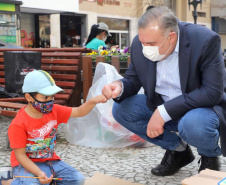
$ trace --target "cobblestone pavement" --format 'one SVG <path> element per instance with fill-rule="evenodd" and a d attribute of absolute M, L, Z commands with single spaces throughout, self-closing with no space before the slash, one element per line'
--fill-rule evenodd
<path fill-rule="evenodd" d="M 193 162 L 180 170 L 179 172 L 172 176 L 162 177 L 155 176 L 151 174 L 151 169 L 157 165 L 161 160 L 164 154 L 164 150 L 159 147 L 153 145 L 147 148 L 133 148 L 111 149 L 98 149 L 89 147 L 77 146 L 70 144 L 65 140 L 61 131 L 60 126 L 59 131 L 59 138 L 56 147 L 56 152 L 62 159 L 64 161 L 78 170 L 84 175 L 86 179 L 90 178 L 95 172 L 100 172 L 104 174 L 113 176 L 118 178 L 127 180 L 133 182 L 140 183 L 146 185 L 177 185 L 181 184 L 181 180 L 185 178 L 196 174 L 198 170 L 198 163 L 199 157 L 196 150 L 192 148 L 196 158 Z M 5 145 L 5 140 L 8 127 L 12 119 L 4 116 L 0 116 L 0 122 L 1 126 L 0 133 L 0 166 L 5 166 L 10 165 L 10 151 L 4 151 L 3 149 Z M 225 158 L 221 157 L 222 167 L 222 171 L 226 171 Z"/>

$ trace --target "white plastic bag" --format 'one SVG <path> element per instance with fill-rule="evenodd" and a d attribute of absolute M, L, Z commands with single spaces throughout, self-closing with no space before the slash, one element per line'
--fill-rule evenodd
<path fill-rule="evenodd" d="M 139 146 L 143 145 L 145 141 L 128 130 L 115 121 L 112 115 L 113 100 L 111 99 L 104 103 L 97 104 L 89 114 L 83 117 L 73 118 L 69 120 L 68 124 L 63 125 L 63 127 L 67 141 L 73 144 L 91 147 L 102 148 L 121 148 L 133 145 L 135 146 Z M 118 74 L 117 70 L 112 66 L 108 64 L 104 63 L 98 63 L 95 73 L 92 85 L 87 96 L 87 100 L 95 96 L 100 95 L 102 90 L 103 86 L 114 81 L 122 78 L 122 76 Z"/>

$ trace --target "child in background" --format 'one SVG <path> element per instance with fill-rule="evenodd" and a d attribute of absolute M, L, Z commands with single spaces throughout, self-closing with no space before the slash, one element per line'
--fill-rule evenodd
<path fill-rule="evenodd" d="M 36 184 L 48 184 L 52 182 L 52 178 L 63 178 L 57 182 L 63 185 L 84 185 L 84 178 L 81 173 L 61 160 L 54 151 L 54 146 L 56 142 L 56 138 L 57 128 L 60 123 L 66 123 L 70 117 L 82 117 L 89 113 L 97 103 L 104 103 L 107 101 L 103 94 L 90 99 L 79 107 L 70 107 L 54 104 L 54 95 L 63 90 L 56 85 L 52 77 L 46 72 L 42 70 L 34 70 L 26 75 L 22 89 L 28 104 L 19 111 L 10 125 L 8 132 L 11 148 L 13 148 L 11 155 L 11 164 L 13 168 L 13 176 L 16 178 L 5 181 L 2 181 L 2 185 L 16 185 L 21 184 L 25 185 Z M 16 177 L 14 176 L 22 176 L 39 177 L 39 179 L 32 178 Z"/>

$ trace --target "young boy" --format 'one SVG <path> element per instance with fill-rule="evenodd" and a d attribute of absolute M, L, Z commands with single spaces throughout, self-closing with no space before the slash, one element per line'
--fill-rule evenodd
<path fill-rule="evenodd" d="M 78 107 L 68 107 L 54 104 L 54 95 L 63 90 L 56 85 L 52 77 L 46 72 L 42 70 L 34 70 L 26 75 L 22 89 L 28 104 L 18 112 L 17 116 L 13 120 L 9 128 L 8 133 L 11 147 L 13 148 L 11 155 L 11 164 L 13 168 L 13 175 L 15 178 L 7 181 L 2 181 L 2 185 L 15 185 L 22 184 L 26 185 L 35 184 L 48 184 L 53 181 L 54 183 L 58 182 L 63 185 L 84 185 L 84 177 L 77 170 L 63 162 L 56 154 L 53 149 L 56 142 L 56 138 L 57 128 L 60 123 L 66 123 L 70 117 L 82 117 L 89 113 L 97 103 L 104 103 L 108 100 L 102 95 L 92 98 L 85 103 Z M 20 176 L 39 177 L 38 179 L 33 178 L 16 177 L 14 176 Z M 62 179 L 54 182 L 53 177 L 63 178 Z"/>

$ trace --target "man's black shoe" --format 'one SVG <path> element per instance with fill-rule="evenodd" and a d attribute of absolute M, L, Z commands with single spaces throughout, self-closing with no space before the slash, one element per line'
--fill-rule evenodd
<path fill-rule="evenodd" d="M 179 169 L 187 165 L 192 162 L 195 158 L 193 154 L 188 144 L 186 150 L 181 152 L 175 151 L 167 150 L 160 164 L 156 167 L 151 170 L 152 174 L 159 176 L 167 176 L 172 175 L 178 171 L 179 171 Z"/>
<path fill-rule="evenodd" d="M 202 156 L 198 162 L 199 164 L 201 160 L 201 166 L 200 164 L 199 172 L 206 169 L 207 168 L 213 170 L 220 171 L 220 166 L 221 166 L 220 164 L 219 157 L 210 157 Z"/>

